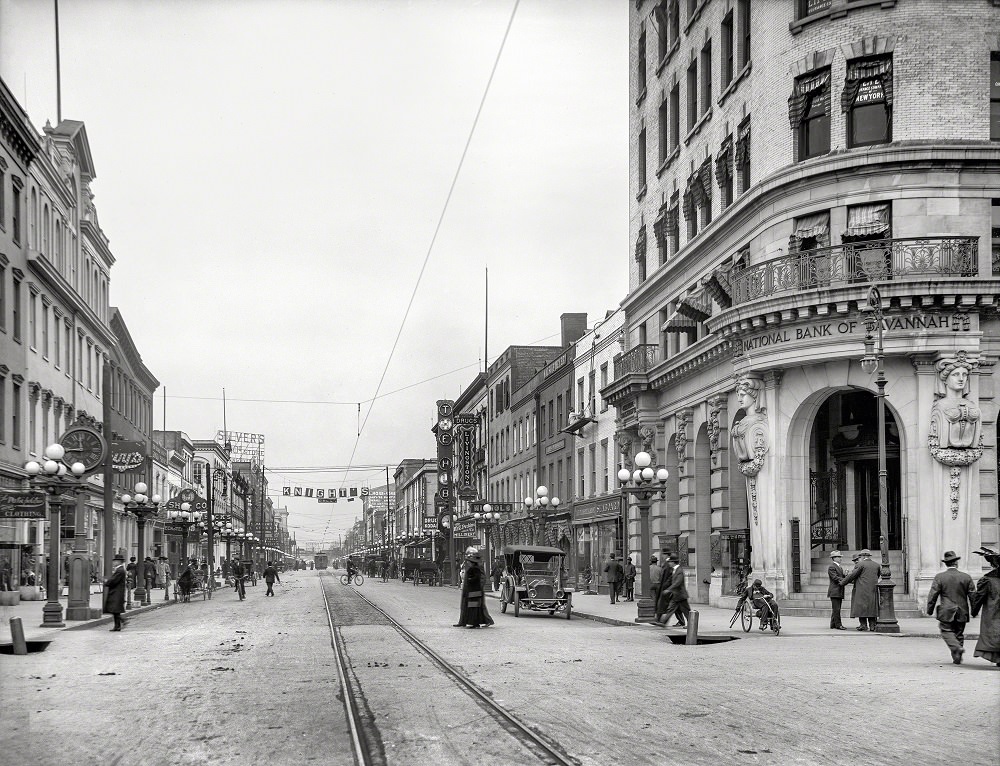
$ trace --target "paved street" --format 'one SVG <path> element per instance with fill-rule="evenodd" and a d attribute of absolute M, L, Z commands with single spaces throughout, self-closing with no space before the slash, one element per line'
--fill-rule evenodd
<path fill-rule="evenodd" d="M 940 639 L 794 631 L 777 637 L 752 633 L 730 643 L 699 647 L 673 646 L 660 629 L 536 615 L 500 614 L 496 600 L 489 601 L 496 626 L 478 631 L 451 628 L 458 609 L 456 590 L 367 580 L 360 590 L 522 719 L 543 731 L 582 764 L 635 763 L 765 764 L 938 763 L 941 734 L 960 728 L 966 736 L 948 738 L 955 763 L 992 765 L 1000 754 L 1000 672 L 980 660 L 952 666 Z M 51 631 L 55 641 L 46 652 L 22 657 L 0 656 L 4 723 L 2 749 L 26 766 L 72 763 L 170 764 L 352 762 L 319 579 L 332 573 L 289 572 L 272 600 L 263 597 L 264 587 L 251 588 L 245 603 L 224 589 L 211 601 L 180 604 L 133 616 L 122 634 L 108 634 L 106 624 L 85 630 Z M 439 727 L 481 726 L 477 709 L 470 704 L 466 715 L 450 706 L 429 717 L 439 701 L 413 675 L 401 682 L 400 657 L 372 626 L 355 626 L 355 644 L 347 647 L 356 666 L 361 665 L 377 719 L 394 706 L 415 710 L 412 737 L 440 738 Z M 522 763 L 522 759 L 474 751 L 434 763 Z M 413 763 L 411 759 L 392 760 L 393 730 L 382 731 L 388 762 Z M 383 689 L 369 668 L 383 662 Z M 348 591 L 336 595 L 343 604 L 356 596 Z"/>

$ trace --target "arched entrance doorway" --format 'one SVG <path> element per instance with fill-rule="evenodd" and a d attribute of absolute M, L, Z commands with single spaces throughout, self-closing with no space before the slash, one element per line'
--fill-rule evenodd
<path fill-rule="evenodd" d="M 848 550 L 870 549 L 875 553 L 880 547 L 877 410 L 877 400 L 873 393 L 860 390 L 845 390 L 832 393 L 819 407 L 811 430 L 809 446 L 810 538 L 812 548 L 827 550 L 836 547 Z M 901 499 L 900 442 L 898 427 L 891 411 L 887 407 L 885 436 L 887 472 L 888 548 L 898 552 L 903 546 Z"/>

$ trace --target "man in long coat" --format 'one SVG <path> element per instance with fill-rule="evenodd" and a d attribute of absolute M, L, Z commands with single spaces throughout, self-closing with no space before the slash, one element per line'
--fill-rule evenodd
<path fill-rule="evenodd" d="M 948 647 L 954 664 L 961 664 L 964 651 L 964 629 L 970 618 L 971 607 L 970 598 L 975 590 L 971 576 L 958 570 L 957 566 L 960 559 L 953 551 L 945 551 L 942 561 L 947 569 L 935 575 L 928 597 L 927 612 L 938 619 L 941 636 Z"/>
<path fill-rule="evenodd" d="M 828 575 L 830 583 L 828 589 L 828 597 L 831 601 L 832 610 L 831 614 L 830 629 L 846 630 L 842 623 L 841 614 L 842 603 L 844 595 L 843 581 L 846 575 L 840 563 L 841 553 L 835 550 L 831 553 L 831 563 L 828 568 Z"/>
<path fill-rule="evenodd" d="M 976 590 L 971 600 L 972 616 L 980 615 L 980 624 L 979 637 L 975 649 L 975 655 L 995 664 L 1000 668 L 1000 553 L 996 553 L 984 547 L 978 554 L 983 556 L 994 568 L 978 581 Z"/>
<path fill-rule="evenodd" d="M 614 553 L 612 553 L 604 567 L 604 571 L 610 595 L 610 603 L 615 605 L 618 601 L 618 593 L 623 577 L 624 571 L 622 566 L 617 560 Z"/>
<path fill-rule="evenodd" d="M 126 574 L 123 555 L 117 553 L 113 560 L 114 565 L 112 575 L 104 583 L 103 606 L 102 612 L 114 615 L 114 626 L 110 631 L 117 632 L 123 629 L 122 615 L 125 611 Z"/>
<path fill-rule="evenodd" d="M 864 549 L 859 553 L 860 560 L 850 574 L 842 581 L 842 585 L 853 584 L 852 592 L 851 617 L 859 618 L 860 624 L 856 630 L 861 631 L 875 630 L 878 613 L 878 594 L 877 589 L 879 577 L 879 566 L 872 561 L 870 550 Z"/>
<path fill-rule="evenodd" d="M 668 560 L 673 569 L 668 584 L 665 578 L 662 584 L 662 590 L 668 594 L 670 599 L 669 610 L 665 614 L 665 623 L 669 623 L 669 619 L 675 613 L 677 617 L 677 623 L 674 627 L 685 627 L 691 610 L 688 602 L 689 596 L 686 586 L 684 569 L 680 566 L 677 556 L 671 555 Z"/>

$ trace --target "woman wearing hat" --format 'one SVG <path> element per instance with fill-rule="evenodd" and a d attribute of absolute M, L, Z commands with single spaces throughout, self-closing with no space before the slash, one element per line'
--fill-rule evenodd
<path fill-rule="evenodd" d="M 461 603 L 459 620 L 455 627 L 479 628 L 483 625 L 493 625 L 493 621 L 485 605 L 484 578 L 482 567 L 482 554 L 478 551 L 474 550 L 466 554 L 465 573 L 462 585 Z"/>
<path fill-rule="evenodd" d="M 927 613 L 934 616 L 938 619 L 941 636 L 948 647 L 954 664 L 961 664 L 964 651 L 964 629 L 970 618 L 970 599 L 975 589 L 970 575 L 957 569 L 960 558 L 954 551 L 946 551 L 942 559 L 947 568 L 935 576 L 928 595 Z"/>
<path fill-rule="evenodd" d="M 983 547 L 977 554 L 983 556 L 994 568 L 978 581 L 976 591 L 972 597 L 972 616 L 978 616 L 981 611 L 979 637 L 975 649 L 975 656 L 996 664 L 1000 668 L 1000 554 Z"/>
<path fill-rule="evenodd" d="M 125 560 L 123 555 L 118 554 L 113 557 L 113 573 L 104 583 L 103 606 L 102 611 L 113 615 L 114 621 L 114 626 L 110 631 L 115 632 L 121 631 L 123 627 L 122 616 L 125 610 L 125 595 L 126 581 Z"/>

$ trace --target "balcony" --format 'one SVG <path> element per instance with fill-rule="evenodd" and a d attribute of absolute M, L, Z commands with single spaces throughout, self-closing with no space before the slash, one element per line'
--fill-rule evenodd
<path fill-rule="evenodd" d="M 937 237 L 933 238 L 902 238 L 844 244 L 791 254 L 733 272 L 730 276 L 733 305 L 737 306 L 766 298 L 813 289 L 823 289 L 875 282 L 890 282 L 920 278 L 975 277 L 978 269 L 978 237 Z"/>
<path fill-rule="evenodd" d="M 613 361 L 615 378 L 619 379 L 630 374 L 642 374 L 647 372 L 656 364 L 658 347 L 654 344 L 642 344 L 616 356 Z"/>

